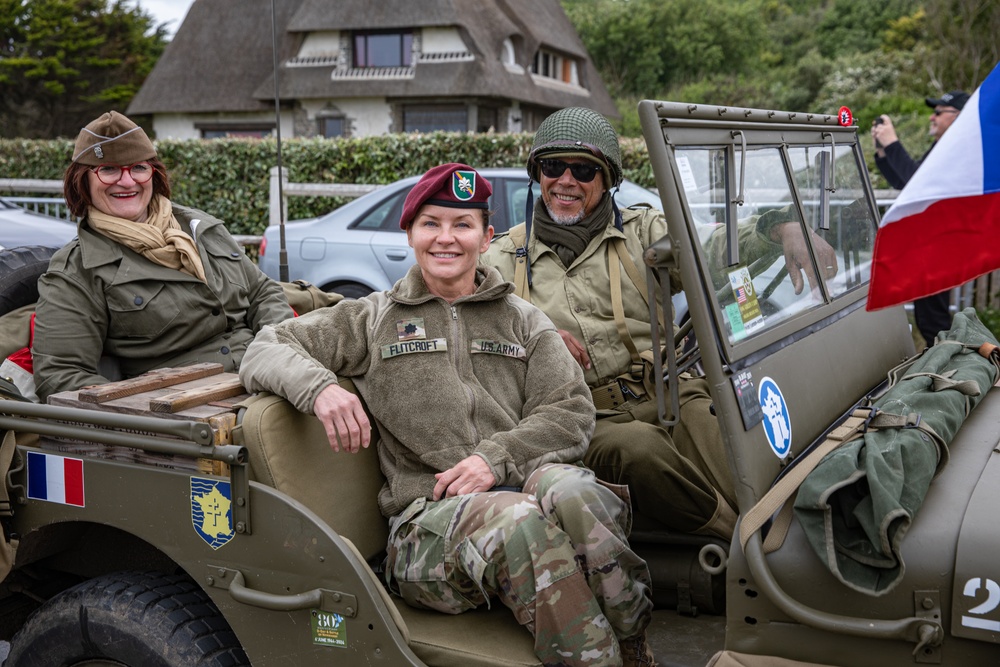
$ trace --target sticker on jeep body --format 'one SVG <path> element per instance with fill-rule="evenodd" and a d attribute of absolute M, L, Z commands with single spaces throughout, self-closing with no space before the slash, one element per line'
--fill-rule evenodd
<path fill-rule="evenodd" d="M 203 478 L 192 477 L 190 481 L 191 489 L 191 513 L 193 527 L 201 539 L 214 549 L 219 549 L 231 540 L 235 535 L 232 518 L 231 485 L 226 481 Z"/>
<path fill-rule="evenodd" d="M 763 377 L 758 388 L 758 398 L 764 418 L 762 423 L 769 443 L 773 451 L 778 457 L 783 459 L 789 454 L 791 445 L 791 426 L 790 417 L 785 400 L 776 382 L 769 377 Z"/>
<path fill-rule="evenodd" d="M 311 614 L 313 643 L 326 646 L 347 647 L 347 630 L 344 617 L 339 614 L 326 612 L 319 610 L 313 610 Z"/>

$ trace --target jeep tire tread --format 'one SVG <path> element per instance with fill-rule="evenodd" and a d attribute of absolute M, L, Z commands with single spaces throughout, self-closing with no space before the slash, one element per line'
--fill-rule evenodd
<path fill-rule="evenodd" d="M 155 572 L 120 572 L 94 578 L 60 593 L 38 609 L 14 637 L 5 667 L 82 667 L 86 665 L 123 665 L 131 667 L 232 667 L 250 663 L 228 623 L 206 593 L 186 575 L 171 575 Z"/>
<path fill-rule="evenodd" d="M 59 249 L 43 246 L 22 246 L 0 250 L 0 316 L 27 305 L 34 303 L 38 300 L 38 279 L 47 269 L 51 257 Z"/>

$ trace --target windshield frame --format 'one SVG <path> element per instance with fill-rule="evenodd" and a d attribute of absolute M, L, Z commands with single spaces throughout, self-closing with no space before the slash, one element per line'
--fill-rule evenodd
<path fill-rule="evenodd" d="M 841 315 L 863 306 L 868 290 L 868 280 L 832 298 L 824 284 L 819 291 L 822 301 L 790 316 L 758 333 L 735 341 L 730 338 L 709 274 L 706 257 L 698 242 L 698 222 L 687 196 L 677 160 L 678 150 L 694 148 L 713 148 L 724 150 L 726 155 L 727 224 L 736 220 L 736 203 L 741 190 L 737 169 L 744 143 L 748 151 L 764 147 L 778 148 L 798 220 L 805 220 L 801 193 L 792 170 L 789 149 L 805 146 L 812 148 L 835 145 L 839 152 L 849 146 L 853 169 L 857 171 L 869 216 L 876 228 L 879 218 L 855 126 L 840 127 L 833 116 L 786 114 L 789 118 L 783 118 L 775 112 L 744 110 L 744 119 L 736 121 L 718 112 L 718 107 L 697 106 L 702 113 L 692 113 L 691 105 L 658 102 L 659 107 L 660 130 L 664 139 L 659 146 L 649 146 L 651 159 L 660 161 L 657 174 L 669 174 L 669 186 L 658 182 L 670 237 L 676 247 L 694 247 L 696 252 L 679 254 L 681 264 L 693 257 L 697 265 L 697 281 L 692 285 L 688 272 L 683 271 L 685 291 L 691 304 L 691 289 L 699 290 L 702 303 L 710 305 L 708 313 L 714 324 L 716 340 L 725 363 L 734 369 L 746 366 L 761 353 L 792 337 L 806 335 L 816 327 L 830 325 Z M 839 163 L 848 157 L 841 154 L 837 159 L 837 171 L 850 167 Z M 815 249 L 810 241 L 810 251 L 815 258 Z"/>

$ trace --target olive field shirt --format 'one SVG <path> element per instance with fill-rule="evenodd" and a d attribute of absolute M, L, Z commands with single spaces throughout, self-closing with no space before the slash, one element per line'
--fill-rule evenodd
<path fill-rule="evenodd" d="M 181 271 L 161 266 L 87 227 L 86 219 L 80 225 L 78 238 L 59 250 L 52 258 L 47 272 L 40 278 L 33 352 L 36 391 L 42 402 L 51 394 L 110 381 L 97 371 L 102 355 L 115 358 L 125 379 L 154 369 L 203 362 L 219 362 L 230 372 L 236 371 L 248 344 L 263 325 L 276 323 L 293 315 L 280 285 L 263 274 L 236 243 L 221 221 L 201 211 L 173 205 L 173 213 L 185 232 L 192 233 L 205 269 L 207 283 Z"/>
<path fill-rule="evenodd" d="M 661 211 L 644 206 L 622 209 L 622 230 L 616 229 L 611 212 L 603 233 L 595 236 L 570 266 L 565 267 L 554 250 L 538 240 L 533 231 L 527 245 L 532 279 L 530 301 L 550 317 L 557 329 L 568 331 L 584 346 L 591 360 L 591 368 L 584 371 L 589 387 L 600 387 L 631 370 L 633 362 L 629 351 L 619 335 L 612 308 L 608 248 L 616 238 L 622 238 L 637 269 L 645 274 L 645 265 L 642 260 L 644 249 L 667 234 L 667 223 Z M 639 352 L 652 349 L 649 307 L 639 289 L 622 269 L 621 286 L 625 325 Z M 519 234 L 498 235 L 481 259 L 481 264 L 497 268 L 506 279 L 514 280 L 518 247 L 511 237 L 524 238 L 524 231 Z M 777 256 L 782 247 L 766 239 L 753 217 L 740 223 L 738 230 L 741 257 Z M 722 266 L 721 256 L 725 249 L 725 226 L 705 227 L 706 251 L 713 266 Z M 671 290 L 675 293 L 681 290 L 679 271 L 671 272 Z M 543 205 L 540 199 L 535 208 Z"/>

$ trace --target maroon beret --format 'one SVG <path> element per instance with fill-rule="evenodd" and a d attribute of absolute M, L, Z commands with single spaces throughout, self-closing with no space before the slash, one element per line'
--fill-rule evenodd
<path fill-rule="evenodd" d="M 422 206 L 428 204 L 465 209 L 489 209 L 488 199 L 492 194 L 492 185 L 470 166 L 459 163 L 448 163 L 428 170 L 406 196 L 400 220 L 400 227 L 405 230 L 413 220 Z"/>

